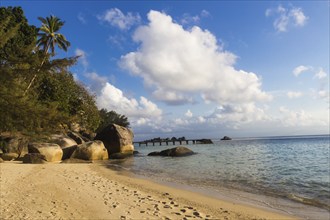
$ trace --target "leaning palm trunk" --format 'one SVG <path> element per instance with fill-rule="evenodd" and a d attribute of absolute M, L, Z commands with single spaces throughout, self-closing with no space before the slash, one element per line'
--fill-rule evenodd
<path fill-rule="evenodd" d="M 39 73 L 43 65 L 46 60 L 47 56 L 46 57 L 47 53 L 47 52 L 49 48 L 49 43 L 45 51 L 45 57 L 44 57 L 42 62 L 41 63 L 40 67 L 38 69 L 36 75 L 35 73 L 29 84 L 25 90 L 23 94 L 23 96 L 25 96 L 32 85 L 37 76 L 37 73 Z"/>

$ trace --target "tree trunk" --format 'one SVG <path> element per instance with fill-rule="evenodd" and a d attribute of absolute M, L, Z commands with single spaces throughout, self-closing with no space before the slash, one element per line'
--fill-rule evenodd
<path fill-rule="evenodd" d="M 31 80 L 28 86 L 25 90 L 23 94 L 24 97 L 32 85 L 37 76 L 37 75 L 36 73 Z M 50 44 L 49 42 L 48 44 L 45 51 L 45 57 L 44 57 L 42 62 L 38 70 L 37 69 L 37 73 L 41 70 L 41 68 L 46 60 L 47 51 L 48 51 Z"/>

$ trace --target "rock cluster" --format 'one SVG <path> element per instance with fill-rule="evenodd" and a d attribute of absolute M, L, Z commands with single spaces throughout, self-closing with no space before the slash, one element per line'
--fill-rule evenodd
<path fill-rule="evenodd" d="M 68 132 L 65 134 L 57 134 L 51 135 L 48 141 L 43 140 L 42 142 L 34 141 L 36 142 L 31 142 L 25 137 L 20 135 L 0 134 L 0 157 L 1 161 L 21 159 L 24 163 L 35 163 L 56 162 L 64 160 L 71 162 L 82 160 L 88 161 L 99 160 L 106 160 L 109 158 L 114 158 L 121 159 L 133 155 L 134 149 L 133 142 L 133 132 L 129 129 L 120 126 L 115 124 L 111 124 L 99 133 L 94 140 L 87 139 L 86 134 L 81 136 L 78 132 L 72 131 Z"/>

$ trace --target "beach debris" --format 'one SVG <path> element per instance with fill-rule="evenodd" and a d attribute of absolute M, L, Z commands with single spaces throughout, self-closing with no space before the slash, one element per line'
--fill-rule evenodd
<path fill-rule="evenodd" d="M 95 141 L 86 142 L 80 145 L 78 145 L 76 149 L 71 156 L 71 158 L 75 158 L 85 160 L 107 160 L 108 158 L 108 154 L 107 150 L 104 145 L 102 141 L 97 140 Z"/>
<path fill-rule="evenodd" d="M 50 143 L 29 143 L 28 146 L 28 152 L 31 153 L 39 153 L 45 156 L 46 160 L 49 162 L 61 161 L 63 154 L 63 152 L 61 148 L 58 144 Z"/>
<path fill-rule="evenodd" d="M 173 148 L 164 150 L 159 152 L 152 152 L 147 155 L 149 156 L 165 156 L 178 157 L 187 156 L 195 154 L 194 152 L 186 147 L 182 146 L 180 146 Z"/>
<path fill-rule="evenodd" d="M 114 124 L 110 124 L 97 134 L 94 140 L 101 140 L 104 144 L 106 148 L 108 151 L 109 156 L 112 154 L 116 153 L 120 153 L 133 154 L 134 150 L 133 139 L 133 133 L 130 129 Z"/>

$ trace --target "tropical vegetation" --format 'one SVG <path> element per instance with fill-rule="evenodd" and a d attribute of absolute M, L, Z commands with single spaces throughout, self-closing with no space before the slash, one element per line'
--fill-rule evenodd
<path fill-rule="evenodd" d="M 70 43 L 60 31 L 65 22 L 53 15 L 45 18 L 38 17 L 42 24 L 40 28 L 30 25 L 27 20 L 21 7 L 0 7 L 0 111 L 0 132 L 11 131 L 16 131 L 28 133 L 46 133 L 70 128 L 71 124 L 75 123 L 85 130 L 94 131 L 107 125 L 104 124 L 114 122 L 125 126 L 129 126 L 129 122 L 125 116 L 103 109 L 99 111 L 96 106 L 95 97 L 80 83 L 76 81 L 70 71 L 70 67 L 76 64 L 78 57 L 74 57 L 56 58 L 56 47 L 65 51 L 69 48 Z"/>

